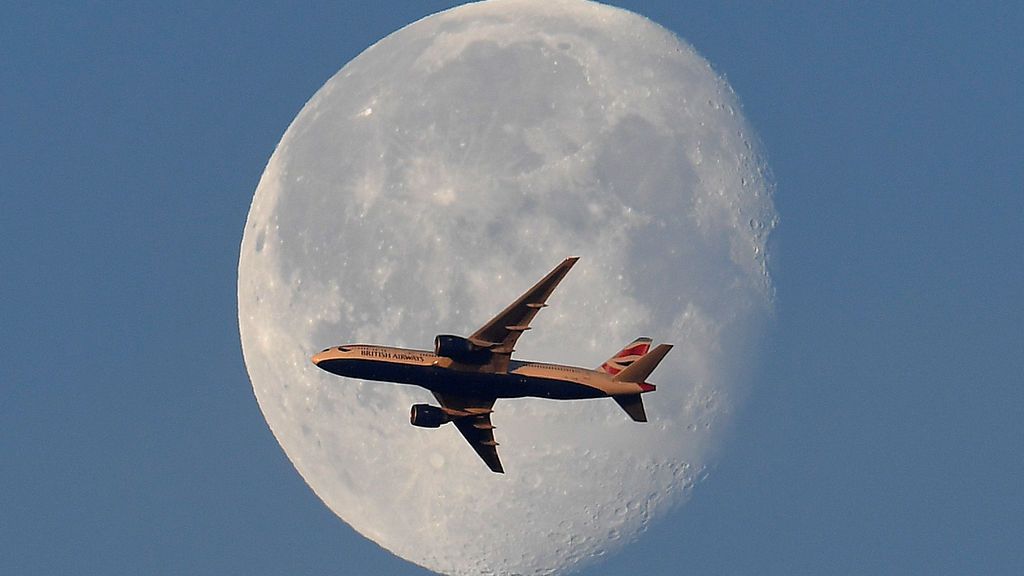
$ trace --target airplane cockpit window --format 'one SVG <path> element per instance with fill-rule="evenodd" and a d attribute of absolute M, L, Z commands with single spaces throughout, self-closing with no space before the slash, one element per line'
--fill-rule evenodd
<path fill-rule="evenodd" d="M 350 350 L 349 348 L 342 346 L 338 346 L 337 349 L 338 351 L 343 352 L 349 352 Z"/>

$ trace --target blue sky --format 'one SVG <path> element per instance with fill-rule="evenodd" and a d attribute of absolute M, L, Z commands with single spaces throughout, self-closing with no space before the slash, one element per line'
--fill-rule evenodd
<path fill-rule="evenodd" d="M 932 2 L 846 6 L 650 2 L 615 2 L 651 18 L 691 42 L 733 85 L 764 144 L 777 183 L 776 204 L 782 220 L 773 240 L 778 312 L 754 386 L 716 467 L 682 512 L 653 527 L 642 540 L 587 574 L 794 574 L 1024 574 L 1024 498 L 1020 480 L 1024 475 L 1024 103 L 1024 8 L 995 3 L 938 9 Z M 262 418 L 247 379 L 238 341 L 235 296 L 238 246 L 252 194 L 276 142 L 307 99 L 343 64 L 383 36 L 452 2 L 375 3 L 136 5 L 10 3 L 0 10 L 0 136 L 4 181 L 0 194 L 0 517 L 0 574 L 428 574 L 361 538 L 323 506 L 292 468 Z"/>

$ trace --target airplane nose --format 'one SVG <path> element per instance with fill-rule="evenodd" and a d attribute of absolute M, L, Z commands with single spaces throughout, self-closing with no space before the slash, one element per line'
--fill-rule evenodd
<path fill-rule="evenodd" d="M 341 363 L 343 363 L 348 356 L 350 349 L 344 346 L 337 346 L 325 349 L 313 355 L 310 359 L 313 364 L 320 368 L 329 372 L 334 372 L 334 367 Z"/>

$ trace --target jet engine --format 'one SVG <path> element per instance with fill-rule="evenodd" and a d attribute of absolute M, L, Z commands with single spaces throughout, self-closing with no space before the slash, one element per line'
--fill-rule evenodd
<path fill-rule="evenodd" d="M 426 404 L 416 404 L 411 407 L 410 420 L 411 424 L 418 427 L 437 428 L 443 424 L 450 421 L 449 416 L 439 407 L 433 406 Z"/>
<path fill-rule="evenodd" d="M 435 354 L 439 356 L 450 358 L 456 362 L 464 364 L 484 364 L 490 359 L 491 353 L 489 349 L 476 345 L 466 338 L 453 335 L 439 335 L 435 337 Z"/>

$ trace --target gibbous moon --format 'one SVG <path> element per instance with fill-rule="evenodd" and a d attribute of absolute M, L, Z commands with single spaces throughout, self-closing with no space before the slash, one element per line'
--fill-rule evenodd
<path fill-rule="evenodd" d="M 772 289 L 765 265 L 765 243 L 776 219 L 756 142 L 727 83 L 689 45 L 640 15 L 579 0 L 506 0 L 467 5 L 422 19 L 379 41 L 341 69 L 308 102 L 282 137 L 256 190 L 242 240 L 238 284 L 239 323 L 246 365 L 264 417 L 297 470 L 326 505 L 361 534 L 411 562 L 444 574 L 560 574 L 583 567 L 637 538 L 647 525 L 684 503 L 702 476 L 748 377 L 764 322 L 771 315 Z M 492 418 L 506 475 L 492 474 L 453 426 L 424 430 L 408 424 L 409 406 L 435 400 L 422 388 L 338 378 L 312 366 L 310 356 L 324 347 L 351 342 L 431 348 L 435 333 L 470 334 L 568 255 L 582 257 L 517 344 L 516 358 L 596 367 L 630 340 L 644 335 L 676 346 L 650 378 L 659 388 L 644 397 L 650 423 L 633 423 L 613 401 L 499 400 Z"/>

